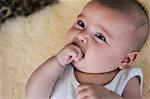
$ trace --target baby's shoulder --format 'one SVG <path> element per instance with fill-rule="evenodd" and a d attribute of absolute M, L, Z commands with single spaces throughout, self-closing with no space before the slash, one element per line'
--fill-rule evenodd
<path fill-rule="evenodd" d="M 121 85 L 124 84 L 125 86 L 128 82 L 130 80 L 135 77 L 138 77 L 140 82 L 140 84 L 143 80 L 143 74 L 141 68 L 137 67 L 133 67 L 131 68 L 127 68 L 119 71 L 117 75 L 115 76 L 114 81 Z"/>
<path fill-rule="evenodd" d="M 137 67 L 131 67 L 133 68 L 128 68 L 121 70 L 120 70 L 116 76 L 120 78 L 121 77 L 123 79 L 127 79 L 125 80 L 130 79 L 134 77 L 138 76 L 140 76 L 138 77 L 143 78 L 143 74 L 141 68 Z"/>
<path fill-rule="evenodd" d="M 120 95 L 122 95 L 123 92 L 127 84 L 132 78 L 137 77 L 139 78 L 140 88 L 141 93 L 142 95 L 142 90 L 143 76 L 142 70 L 138 67 L 133 67 L 135 68 L 127 68 L 119 71 L 118 73 L 111 82 L 107 85 L 106 84 L 106 88 L 110 89 L 110 90 L 114 91 Z"/>

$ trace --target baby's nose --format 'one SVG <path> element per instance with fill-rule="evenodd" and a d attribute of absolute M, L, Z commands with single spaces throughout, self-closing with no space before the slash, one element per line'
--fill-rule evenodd
<path fill-rule="evenodd" d="M 80 42 L 85 45 L 86 44 L 89 42 L 89 38 L 90 39 L 88 34 L 86 33 L 79 33 L 77 37 Z"/>
<path fill-rule="evenodd" d="M 88 43 L 86 42 L 88 41 L 84 38 L 79 40 L 84 44 Z"/>

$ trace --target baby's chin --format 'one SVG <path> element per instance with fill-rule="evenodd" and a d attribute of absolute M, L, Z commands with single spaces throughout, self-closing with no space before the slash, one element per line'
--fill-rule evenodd
<path fill-rule="evenodd" d="M 78 61 L 76 62 L 72 62 L 73 67 L 80 71 L 80 68 L 84 65 L 79 64 L 82 62 Z"/>
<path fill-rule="evenodd" d="M 87 65 L 86 67 L 83 63 L 79 62 L 72 62 L 73 67 L 78 71 L 83 72 L 81 73 L 92 74 L 96 74 L 99 73 L 97 74 L 101 73 L 105 73 L 102 71 L 97 71 L 90 69 Z"/>
<path fill-rule="evenodd" d="M 84 56 L 82 59 L 76 62 L 74 60 L 72 63 L 73 67 L 77 70 L 84 73 L 95 73 L 89 69 L 86 62 Z"/>
<path fill-rule="evenodd" d="M 75 62 L 74 60 L 72 63 L 73 67 L 77 68 L 80 67 L 80 61 Z"/>
<path fill-rule="evenodd" d="M 83 68 L 83 64 L 80 63 L 82 62 L 72 62 L 73 67 L 77 70 L 84 73 L 91 73 L 85 69 L 87 68 Z"/>

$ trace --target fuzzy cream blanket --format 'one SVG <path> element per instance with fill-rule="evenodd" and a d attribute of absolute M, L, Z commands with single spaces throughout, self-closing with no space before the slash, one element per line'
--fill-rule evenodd
<path fill-rule="evenodd" d="M 0 30 L 0 99 L 24 99 L 24 97 L 25 85 L 29 77 L 34 70 L 47 59 L 51 56 L 53 55 L 61 49 L 65 44 L 65 34 L 67 31 L 71 26 L 74 21 L 74 20 L 79 13 L 83 7 L 89 0 L 59 0 L 61 1 L 57 4 L 50 6 L 49 6 L 38 12 L 34 14 L 27 17 L 16 17 L 18 18 L 8 20 L 8 21 L 1 25 Z M 150 37 L 142 50 L 140 54 L 140 56 L 134 65 L 136 66 L 140 66 L 142 69 L 144 73 L 143 96 L 143 98 L 148 99 L 150 96 L 150 80 L 149 76 L 150 70 Z M 143 3 L 146 7 L 148 9 L 150 5 L 150 0 L 142 0 Z"/>

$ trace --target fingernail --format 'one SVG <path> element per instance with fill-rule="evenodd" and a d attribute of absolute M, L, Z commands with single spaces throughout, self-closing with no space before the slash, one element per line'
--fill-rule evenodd
<path fill-rule="evenodd" d="M 79 60 L 77 59 L 74 61 L 77 62 Z"/>

